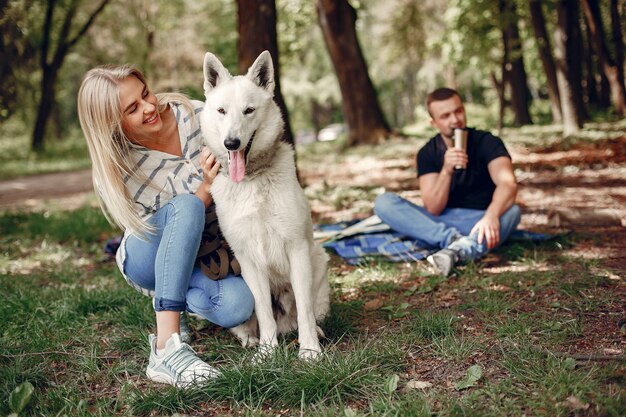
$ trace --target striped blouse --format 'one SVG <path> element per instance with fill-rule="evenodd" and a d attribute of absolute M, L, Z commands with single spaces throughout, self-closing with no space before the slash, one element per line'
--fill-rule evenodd
<path fill-rule="evenodd" d="M 193 116 L 183 104 L 175 103 L 170 104 L 176 119 L 182 152 L 181 157 L 154 150 L 135 144 L 131 144 L 131 157 L 135 163 L 133 171 L 141 171 L 147 179 L 139 180 L 133 177 L 127 176 L 124 181 L 131 197 L 134 202 L 137 213 L 145 220 L 153 214 L 176 195 L 195 193 L 202 182 L 202 172 L 199 159 L 204 144 L 200 126 L 200 119 L 199 114 L 204 106 L 204 102 L 192 100 L 194 111 Z"/>

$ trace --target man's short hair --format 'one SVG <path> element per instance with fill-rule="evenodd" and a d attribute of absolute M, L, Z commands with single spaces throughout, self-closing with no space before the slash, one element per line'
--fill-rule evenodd
<path fill-rule="evenodd" d="M 430 115 L 433 116 L 430 112 L 430 104 L 433 102 L 446 100 L 457 95 L 460 99 L 460 94 L 456 90 L 446 87 L 442 87 L 433 91 L 427 95 L 426 102 L 426 107 Z"/>

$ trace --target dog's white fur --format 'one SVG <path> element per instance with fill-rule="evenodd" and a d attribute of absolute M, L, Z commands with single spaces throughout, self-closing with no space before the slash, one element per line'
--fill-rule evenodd
<path fill-rule="evenodd" d="M 206 102 L 201 118 L 202 131 L 208 146 L 221 165 L 220 173 L 212 184 L 211 192 L 215 201 L 220 227 L 241 266 L 242 275 L 252 292 L 255 300 L 255 317 L 232 330 L 246 346 L 260 343 L 261 353 L 273 350 L 277 345 L 277 335 L 298 329 L 300 348 L 299 355 L 303 358 L 315 358 L 321 351 L 318 334 L 324 335 L 315 323 L 325 317 L 329 309 L 329 286 L 326 274 L 328 257 L 321 246 L 313 242 L 313 231 L 308 202 L 297 180 L 293 150 L 290 145 L 281 141 L 284 125 L 280 110 L 273 99 L 274 87 L 274 69 L 269 51 L 263 51 L 245 75 L 232 77 L 219 60 L 211 53 L 206 53 L 204 61 L 204 87 Z M 243 153 L 250 144 L 245 164 L 241 163 Z M 245 176 L 241 170 L 241 165 L 245 165 Z"/>

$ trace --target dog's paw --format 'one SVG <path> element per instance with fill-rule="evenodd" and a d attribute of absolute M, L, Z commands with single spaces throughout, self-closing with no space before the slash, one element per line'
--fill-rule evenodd
<path fill-rule="evenodd" d="M 299 358 L 306 361 L 312 361 L 316 360 L 320 358 L 322 354 L 321 349 L 308 349 L 301 347 L 299 350 Z"/>
<path fill-rule="evenodd" d="M 266 362 L 271 359 L 277 347 L 272 345 L 266 344 L 259 344 L 257 350 L 254 354 L 252 358 L 252 363 L 256 364 L 260 364 Z"/>
<path fill-rule="evenodd" d="M 260 341 L 259 340 L 257 337 L 248 336 L 244 341 L 244 339 L 240 339 L 243 348 L 250 348 L 258 345 Z"/>

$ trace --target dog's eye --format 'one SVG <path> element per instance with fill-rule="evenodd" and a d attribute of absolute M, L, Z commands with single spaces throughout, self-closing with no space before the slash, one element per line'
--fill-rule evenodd
<path fill-rule="evenodd" d="M 244 115 L 247 115 L 253 113 L 255 110 L 255 108 L 249 107 L 247 107 L 243 112 Z"/>
<path fill-rule="evenodd" d="M 224 108 L 221 107 L 217 109 L 218 113 L 222 114 L 226 114 L 226 112 Z"/>

